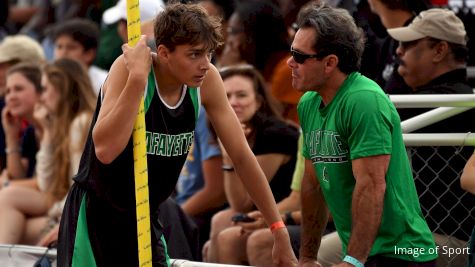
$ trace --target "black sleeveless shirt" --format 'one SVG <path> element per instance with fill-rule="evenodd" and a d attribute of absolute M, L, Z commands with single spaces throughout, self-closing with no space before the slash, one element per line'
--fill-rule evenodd
<path fill-rule="evenodd" d="M 174 190 L 178 177 L 193 141 L 195 124 L 199 111 L 200 104 L 199 89 L 184 86 L 179 102 L 173 107 L 167 105 L 161 98 L 159 94 L 153 68 L 149 75 L 145 97 L 145 110 L 147 154 L 150 208 L 151 216 L 156 217 L 155 213 L 160 203 L 164 201 Z M 91 168 L 88 180 L 76 180 L 75 182 L 86 187 L 89 194 L 93 194 L 119 213 L 126 212 L 135 212 L 135 192 L 134 179 L 133 142 L 131 137 L 124 151 L 110 164 L 104 164 L 99 161 L 93 152 L 90 158 Z M 99 102 L 96 109 L 96 117 L 101 107 Z M 88 165 L 86 161 L 80 165 Z M 86 160 L 83 155 L 82 161 Z M 80 174 L 76 178 L 81 178 Z"/>

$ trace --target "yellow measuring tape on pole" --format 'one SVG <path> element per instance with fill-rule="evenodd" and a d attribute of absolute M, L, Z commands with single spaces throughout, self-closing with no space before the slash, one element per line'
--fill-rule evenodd
<path fill-rule="evenodd" d="M 139 267 L 145 267 L 152 266 L 151 238 L 150 219 L 149 194 L 148 181 L 146 142 L 145 123 L 144 102 L 142 97 L 140 104 L 139 111 L 135 123 L 133 131 L 133 149 L 134 165 L 135 187 L 136 211 Z M 140 17 L 139 0 L 127 0 L 127 22 L 128 44 L 133 47 L 138 41 L 141 35 L 140 22 Z"/>

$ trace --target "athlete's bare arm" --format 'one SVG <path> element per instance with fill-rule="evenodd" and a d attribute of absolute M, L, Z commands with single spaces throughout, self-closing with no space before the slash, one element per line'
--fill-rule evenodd
<path fill-rule="evenodd" d="M 236 171 L 257 207 L 259 208 L 268 224 L 281 220 L 276 204 L 264 174 L 248 145 L 240 124 L 234 112 L 228 102 L 223 84 L 218 72 L 212 65 L 201 87 L 201 92 L 202 102 L 206 109 L 210 120 L 228 154 L 232 161 Z M 295 266 L 296 260 L 290 247 L 288 233 L 285 227 L 275 231 L 274 261 L 280 266 Z"/>
<path fill-rule="evenodd" d="M 125 44 L 123 47 L 124 53 L 114 63 L 111 68 L 109 75 L 102 88 L 104 97 L 97 121 L 93 130 L 93 139 L 97 158 L 102 162 L 107 164 L 113 161 L 125 148 L 130 138 L 140 103 L 143 94 L 151 64 L 151 54 L 150 49 L 146 45 L 144 35 L 133 49 Z"/>

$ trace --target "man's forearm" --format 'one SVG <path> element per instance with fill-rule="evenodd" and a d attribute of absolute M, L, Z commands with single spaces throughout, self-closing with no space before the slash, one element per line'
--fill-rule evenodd
<path fill-rule="evenodd" d="M 380 225 L 382 216 L 385 190 L 385 184 L 372 184 L 360 185 L 357 183 L 353 192 L 352 209 L 352 230 L 347 250 L 347 254 L 355 258 L 364 263 L 366 261 L 378 232 Z"/>
<path fill-rule="evenodd" d="M 302 183 L 301 199 L 302 211 L 302 231 L 301 235 L 300 258 L 303 259 L 317 259 L 318 250 L 321 242 L 321 238 L 328 221 L 328 211 L 320 188 L 309 188 Z"/>

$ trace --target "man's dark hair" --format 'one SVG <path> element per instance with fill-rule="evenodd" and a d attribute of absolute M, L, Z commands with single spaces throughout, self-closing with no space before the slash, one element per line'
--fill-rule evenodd
<path fill-rule="evenodd" d="M 189 44 L 191 45 L 204 44 L 206 49 L 210 51 L 214 50 L 222 44 L 221 24 L 218 18 L 208 16 L 205 10 L 201 6 L 194 4 L 185 4 L 178 3 L 168 5 L 165 10 L 158 14 L 155 20 L 154 25 L 155 42 L 157 46 L 161 44 L 165 45 L 172 53 L 178 45 Z"/>
<path fill-rule="evenodd" d="M 79 43 L 83 46 L 85 51 L 92 49 L 97 49 L 99 41 L 100 36 L 100 32 L 99 28 L 96 23 L 86 19 L 79 18 L 75 18 L 59 24 L 54 28 L 53 35 L 53 39 L 54 41 L 61 36 L 65 35 L 69 36 L 74 40 Z"/>
<path fill-rule="evenodd" d="M 309 5 L 302 9 L 298 17 L 297 23 L 300 28 L 313 28 L 316 32 L 316 38 L 313 45 L 314 51 L 320 54 L 327 55 L 333 54 L 337 56 L 339 61 L 338 66 L 339 70 L 347 74 L 359 70 L 361 63 L 361 59 L 364 48 L 365 39 L 362 29 L 356 26 L 354 20 L 346 10 L 338 8 L 333 8 L 324 4 L 317 3 Z"/>

